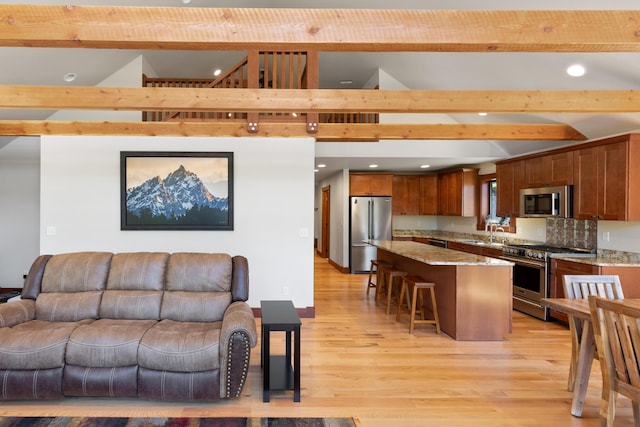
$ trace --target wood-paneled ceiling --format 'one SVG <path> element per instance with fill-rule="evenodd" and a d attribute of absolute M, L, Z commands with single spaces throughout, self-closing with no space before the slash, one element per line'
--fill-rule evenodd
<path fill-rule="evenodd" d="M 373 135 L 385 140 L 475 140 L 489 145 L 502 140 L 504 156 L 543 149 L 551 140 L 564 144 L 632 131 L 640 126 L 640 95 L 637 90 L 640 67 L 640 11 L 634 10 L 632 1 L 613 1 L 612 6 L 630 5 L 628 10 L 447 10 L 413 8 L 386 10 L 364 9 L 314 9 L 280 8 L 284 1 L 271 8 L 95 6 L 55 6 L 36 1 L 29 5 L 13 4 L 0 5 L 0 52 L 13 76 L 0 75 L 0 135 L 81 134 L 184 135 L 247 136 L 246 127 L 236 124 L 53 121 L 37 116 L 55 110 L 183 110 L 314 112 L 378 112 L 392 118 L 377 125 L 326 125 L 318 130 L 320 138 L 338 140 Z M 262 47 L 270 49 L 321 51 L 321 90 L 219 89 L 95 88 L 96 81 L 77 85 L 57 84 L 31 70 L 34 79 L 28 81 L 19 77 L 20 61 L 34 52 L 46 59 L 53 52 L 80 56 L 113 55 L 144 53 L 151 63 L 165 53 L 164 66 L 178 55 L 193 55 L 197 64 L 206 53 L 225 59 L 229 54 Z M 370 76 L 378 69 L 392 76 L 399 88 L 372 90 L 359 89 L 368 77 L 354 64 L 341 64 L 364 59 Z M 268 136 L 307 136 L 305 127 L 297 124 L 263 125 L 257 135 Z M 587 63 L 587 79 L 569 79 L 562 73 L 570 61 Z M 343 90 L 336 80 L 341 65 L 344 79 L 355 81 L 355 86 Z M 596 118 L 604 124 L 600 127 L 590 121 Z M 326 69 L 333 81 L 322 78 Z M 413 56 L 413 68 L 405 69 Z M 476 112 L 490 113 L 481 119 Z M 51 68 L 64 69 L 61 63 Z"/>

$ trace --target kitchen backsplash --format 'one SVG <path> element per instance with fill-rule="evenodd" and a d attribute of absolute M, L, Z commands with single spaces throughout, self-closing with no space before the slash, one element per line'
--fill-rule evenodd
<path fill-rule="evenodd" d="M 598 233 L 597 226 L 597 221 L 593 220 L 579 220 L 571 218 L 546 218 L 546 239 L 548 244 L 552 245 L 588 249 L 597 249 L 597 237 Z"/>

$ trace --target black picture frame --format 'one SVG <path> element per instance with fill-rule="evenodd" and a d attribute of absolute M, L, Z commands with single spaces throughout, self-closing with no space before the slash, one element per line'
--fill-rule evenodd
<path fill-rule="evenodd" d="M 170 152 L 122 151 L 120 157 L 121 230 L 233 230 L 234 211 L 233 206 L 233 152 Z"/>

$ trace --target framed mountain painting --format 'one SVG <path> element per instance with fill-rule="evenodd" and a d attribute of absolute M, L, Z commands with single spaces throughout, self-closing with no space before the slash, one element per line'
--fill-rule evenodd
<path fill-rule="evenodd" d="M 120 152 L 121 172 L 121 230 L 233 230 L 233 153 L 229 152 Z"/>

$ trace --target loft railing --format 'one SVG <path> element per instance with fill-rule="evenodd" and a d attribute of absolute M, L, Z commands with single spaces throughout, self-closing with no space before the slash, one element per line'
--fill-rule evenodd
<path fill-rule="evenodd" d="M 317 87 L 317 69 L 315 75 L 315 79 L 309 77 L 309 66 L 317 68 L 317 64 L 310 64 L 307 52 L 287 52 L 265 51 L 248 55 L 224 73 L 214 79 L 154 78 L 143 75 L 142 87 L 209 88 L 244 88 L 303 89 Z M 311 119 L 306 114 L 261 112 L 257 116 L 239 112 L 218 112 L 184 111 L 175 112 L 159 111 L 143 111 L 142 116 L 142 121 L 235 121 L 244 122 L 248 120 L 252 121 L 277 122 L 307 122 Z M 354 113 L 322 113 L 316 120 L 320 123 L 378 123 L 378 114 Z"/>
<path fill-rule="evenodd" d="M 319 123 L 353 124 L 361 123 L 368 124 L 379 123 L 379 114 L 375 113 L 321 113 Z"/>

